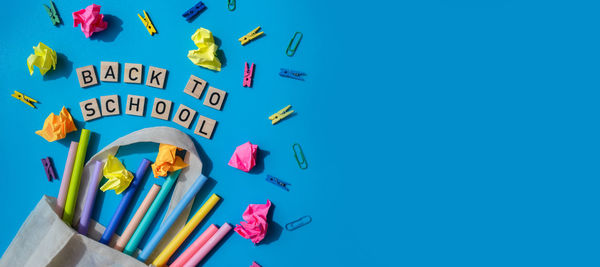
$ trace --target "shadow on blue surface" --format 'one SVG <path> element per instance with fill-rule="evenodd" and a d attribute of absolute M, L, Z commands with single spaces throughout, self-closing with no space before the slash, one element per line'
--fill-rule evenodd
<path fill-rule="evenodd" d="M 207 155 L 202 147 L 194 137 L 191 137 L 192 140 L 202 163 L 202 174 L 203 174 L 207 177 L 209 177 L 209 173 L 211 172 L 213 168 L 213 164 L 211 159 Z"/>
<path fill-rule="evenodd" d="M 104 21 L 108 22 L 108 26 L 105 30 L 98 32 L 93 33 L 90 37 L 90 40 L 97 40 L 107 42 L 113 42 L 121 31 L 123 30 L 122 25 L 123 21 L 117 17 L 112 15 L 104 14 Z"/>
<path fill-rule="evenodd" d="M 269 213 L 268 212 L 267 217 L 268 227 L 267 232 L 264 238 L 258 245 L 267 245 L 278 240 L 280 237 L 283 231 L 283 227 L 279 224 L 277 222 L 273 221 L 273 213 L 274 215 L 276 205 L 272 203 Z"/>
<path fill-rule="evenodd" d="M 258 148 L 260 149 L 257 150 L 256 161 L 256 165 L 247 173 L 257 175 L 263 173 L 265 168 L 264 163 L 265 158 L 269 155 L 270 155 L 270 152 L 266 150 Z"/>
<path fill-rule="evenodd" d="M 221 63 L 221 68 L 224 68 L 227 64 L 227 59 L 222 49 L 219 49 L 216 51 L 217 57 Z M 222 43 L 221 39 L 218 38 L 213 35 L 214 40 L 216 45 L 219 47 L 221 47 L 221 43 Z"/>
<path fill-rule="evenodd" d="M 73 62 L 69 60 L 65 54 L 57 52 L 57 65 L 55 70 L 52 70 L 42 77 L 44 81 L 50 80 L 54 80 L 58 79 L 62 77 L 66 79 L 69 78 L 72 72 L 73 68 Z"/>

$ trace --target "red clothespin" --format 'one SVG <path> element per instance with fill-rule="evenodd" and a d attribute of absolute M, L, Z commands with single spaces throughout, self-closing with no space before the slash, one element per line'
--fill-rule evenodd
<path fill-rule="evenodd" d="M 50 157 L 46 157 L 48 158 L 42 158 L 41 160 L 44 167 L 45 172 L 48 179 L 48 181 L 52 181 L 54 179 L 58 179 L 54 171 L 54 169 L 52 165 L 52 161 Z"/>
<path fill-rule="evenodd" d="M 243 83 L 243 87 L 252 87 L 252 81 L 255 64 L 253 62 L 250 68 L 249 67 L 248 63 L 246 61 L 245 65 L 244 78 Z"/>

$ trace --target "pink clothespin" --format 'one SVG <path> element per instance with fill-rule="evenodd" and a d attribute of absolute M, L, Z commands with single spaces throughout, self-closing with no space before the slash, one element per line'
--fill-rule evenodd
<path fill-rule="evenodd" d="M 248 63 L 246 61 L 245 66 L 244 76 L 243 85 L 245 87 L 252 87 L 252 81 L 255 64 L 253 62 L 250 68 L 249 67 Z"/>
<path fill-rule="evenodd" d="M 52 162 L 50 157 L 46 157 L 48 158 L 42 158 L 41 160 L 46 174 L 49 182 L 55 179 L 58 179 L 54 171 L 54 169 L 52 165 Z"/>

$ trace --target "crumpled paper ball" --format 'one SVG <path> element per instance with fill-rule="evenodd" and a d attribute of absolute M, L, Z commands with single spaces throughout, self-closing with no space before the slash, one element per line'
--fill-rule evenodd
<path fill-rule="evenodd" d="M 189 50 L 188 54 L 188 58 L 196 65 L 213 70 L 217 71 L 221 71 L 221 63 L 216 55 L 218 48 L 214 41 L 212 33 L 208 30 L 203 28 L 199 28 L 191 37 L 198 49 L 194 50 Z"/>
<path fill-rule="evenodd" d="M 247 142 L 237 147 L 232 156 L 228 164 L 228 165 L 241 170 L 245 172 L 249 172 L 256 164 L 256 156 L 258 148 L 258 145 L 255 145 L 249 142 Z"/>
<path fill-rule="evenodd" d="M 35 53 L 30 55 L 27 60 L 27 64 L 29 69 L 30 75 L 33 75 L 34 69 L 33 67 L 36 66 L 39 68 L 41 74 L 45 75 L 46 72 L 50 70 L 50 68 L 55 69 L 57 62 L 57 55 L 55 51 L 47 46 L 41 42 L 39 42 L 38 45 L 33 47 Z"/>
<path fill-rule="evenodd" d="M 181 157 L 175 155 L 177 150 L 183 150 L 175 146 L 167 144 L 160 144 L 158 153 L 154 164 L 151 165 L 155 179 L 161 176 L 167 176 L 168 172 L 176 171 L 180 169 L 184 168 L 188 166 Z"/>
<path fill-rule="evenodd" d="M 47 117 L 44 123 L 43 129 L 35 132 L 49 142 L 65 138 L 66 134 L 70 132 L 76 131 L 77 129 L 71 116 L 67 109 L 64 106 L 58 116 L 52 113 Z"/>
<path fill-rule="evenodd" d="M 255 244 L 257 244 L 264 239 L 267 232 L 268 226 L 267 219 L 267 215 L 271 206 L 271 203 L 268 199 L 266 204 L 250 204 L 247 208 L 243 214 L 243 219 L 247 222 L 241 221 L 234 229 L 234 231 L 244 238 L 249 239 Z"/>
<path fill-rule="evenodd" d="M 74 12 L 73 11 L 74 27 L 76 27 L 81 23 L 81 29 L 87 39 L 95 32 L 99 32 L 105 30 L 109 24 L 105 21 L 103 21 L 104 15 L 100 14 L 100 10 L 101 6 L 93 4 L 84 9 Z"/>
<path fill-rule="evenodd" d="M 103 176 L 107 178 L 108 180 L 100 189 L 104 192 L 108 190 L 115 190 L 116 194 L 120 194 L 121 193 L 128 188 L 133 178 L 133 174 L 127 170 L 119 160 L 114 156 L 109 154 L 106 162 L 103 169 Z"/>
<path fill-rule="evenodd" d="M 261 266 L 257 263 L 254 261 L 253 261 L 251 266 L 249 267 L 263 267 Z"/>

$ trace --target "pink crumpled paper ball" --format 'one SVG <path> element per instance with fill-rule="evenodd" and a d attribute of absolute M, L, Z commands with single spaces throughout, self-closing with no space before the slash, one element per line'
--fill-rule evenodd
<path fill-rule="evenodd" d="M 244 238 L 249 239 L 255 244 L 257 244 L 264 239 L 267 232 L 268 225 L 267 220 L 267 215 L 271 206 L 271 203 L 268 199 L 266 204 L 250 204 L 245 211 L 242 216 L 246 222 L 242 221 L 234 229 L 234 231 Z"/>
<path fill-rule="evenodd" d="M 84 34 L 88 38 L 95 32 L 99 32 L 105 30 L 108 24 L 106 21 L 103 21 L 104 15 L 100 14 L 100 10 L 101 6 L 93 4 L 84 9 L 74 12 L 73 11 L 74 27 L 76 27 L 81 23 L 81 29 Z"/>
<path fill-rule="evenodd" d="M 230 160 L 228 164 L 233 167 L 241 170 L 245 172 L 249 172 L 256 164 L 256 156 L 258 148 L 258 145 L 255 145 L 249 142 L 247 142 L 237 147 Z"/>

